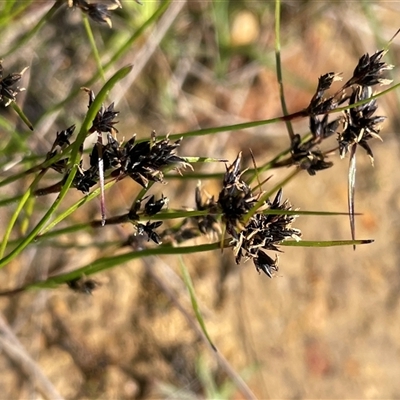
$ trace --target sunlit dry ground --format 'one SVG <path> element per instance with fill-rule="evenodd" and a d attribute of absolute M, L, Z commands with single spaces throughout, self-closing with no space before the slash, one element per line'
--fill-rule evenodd
<path fill-rule="evenodd" d="M 273 280 L 257 273 L 251 263 L 237 266 L 230 251 L 198 254 L 182 258 L 192 278 L 209 334 L 217 349 L 258 398 L 396 398 L 400 396 L 400 277 L 398 244 L 400 233 L 398 110 L 395 94 L 379 100 L 379 115 L 388 115 L 382 134 L 384 142 L 374 141 L 375 168 L 361 149 L 357 154 L 356 211 L 363 214 L 357 217 L 357 238 L 374 239 L 375 243 L 356 248 L 340 247 L 323 249 L 283 248 L 279 272 Z M 180 276 L 180 260 L 176 257 L 161 257 L 128 263 L 96 277 L 103 285 L 91 296 L 79 295 L 65 288 L 27 293 L 0 300 L 2 338 L 7 326 L 57 391 L 66 398 L 203 398 L 221 396 L 234 399 L 245 398 L 200 335 L 188 295 Z M 212 21 L 207 20 L 210 4 L 193 2 L 182 6 L 164 40 L 176 35 L 182 48 L 170 48 L 167 43 L 155 48 L 145 69 L 140 73 L 119 104 L 121 134 L 128 136 L 135 132 L 144 137 L 154 128 L 162 134 L 281 116 L 273 53 L 274 29 L 273 6 L 247 1 L 231 15 L 227 28 L 231 53 L 222 77 L 211 67 L 217 54 Z M 361 54 L 382 48 L 398 28 L 398 3 L 369 5 L 323 2 L 303 4 L 283 2 L 282 57 L 287 101 L 290 112 L 306 107 L 321 74 L 331 71 L 342 72 L 348 78 Z M 179 154 L 212 156 L 233 160 L 241 150 L 247 167 L 251 167 L 250 147 L 259 165 L 289 145 L 284 124 L 274 124 L 254 129 L 186 140 Z M 312 177 L 303 172 L 285 186 L 284 196 L 302 210 L 347 211 L 347 161 L 333 155 L 334 167 Z M 59 265 L 72 270 L 102 255 L 112 255 L 116 250 L 86 250 L 39 247 L 31 247 L 1 274 L 2 288 L 18 286 L 27 278 L 42 279 Z M 2 398 L 42 398 L 35 386 L 35 377 L 24 372 L 23 363 L 10 360 L 10 344 L 9 349 L 0 355 Z M 347 216 L 301 216 L 294 225 L 302 230 L 304 240 L 350 239 L 350 230 Z M 35 55 L 20 56 L 32 62 L 30 87 L 41 89 L 33 73 L 38 72 L 41 57 L 63 53 L 60 70 L 66 76 L 77 68 L 63 65 L 70 59 L 90 67 L 87 54 L 56 48 L 51 40 Z M 195 182 L 174 180 L 154 191 L 170 197 L 170 208 L 193 207 Z M 116 213 L 125 213 L 138 186 L 129 184 L 114 187 L 106 205 Z M 82 245 L 96 238 L 99 242 L 131 233 L 129 225 L 66 237 Z M 41 126 L 39 139 L 33 135 L 31 147 L 45 153 L 45 141 L 57 128 Z M 59 116 L 70 122 L 84 114 L 86 99 L 79 98 L 77 108 Z M 98 203 L 81 210 L 71 223 L 98 216 Z M 289 169 L 273 170 L 266 190 L 290 173 Z M 59 15 L 57 21 L 79 27 L 78 12 L 66 19 Z M 387 61 L 395 63 L 399 48 L 397 38 L 391 46 Z M 209 193 L 218 195 L 219 181 L 202 182 Z M 51 23 L 42 33 L 47 36 L 64 28 Z M 295 123 L 295 132 L 306 133 L 307 120 Z M 204 166 L 203 171 L 224 171 L 223 165 Z M 131 62 L 138 50 L 134 48 L 123 62 Z M 397 67 L 393 75 L 396 84 L 400 78 Z M 379 38 L 372 33 L 376 23 Z M 42 69 L 51 70 L 45 60 Z M 65 91 L 72 84 L 64 80 Z M 43 208 L 50 201 L 42 198 Z M 88 73 L 79 68 L 77 75 Z M 45 97 L 43 108 L 51 99 Z"/>

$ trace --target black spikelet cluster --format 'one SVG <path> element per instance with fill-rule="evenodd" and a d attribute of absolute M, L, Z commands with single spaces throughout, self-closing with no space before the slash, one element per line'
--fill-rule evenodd
<path fill-rule="evenodd" d="M 136 201 L 129 213 L 118 217 L 111 218 L 108 222 L 115 223 L 120 223 L 128 221 L 132 222 L 136 231 L 131 235 L 128 238 L 122 245 L 122 247 L 127 246 L 133 247 L 137 250 L 141 249 L 145 247 L 144 241 L 147 237 L 147 242 L 151 241 L 158 245 L 162 243 L 161 235 L 155 231 L 158 228 L 164 223 L 161 221 L 157 221 L 153 222 L 149 221 L 145 224 L 138 221 L 143 217 L 153 216 L 160 212 L 168 203 L 168 198 L 162 195 L 160 199 L 156 200 L 153 194 L 145 203 L 142 207 L 143 202 L 147 199 L 147 197 Z"/>
<path fill-rule="evenodd" d="M 308 115 L 311 135 L 303 139 L 297 134 L 293 135 L 291 146 L 291 161 L 283 165 L 293 164 L 305 170 L 311 175 L 315 175 L 317 171 L 323 170 L 331 167 L 333 163 L 326 160 L 327 155 L 317 147 L 326 139 L 337 133 L 340 156 L 343 158 L 354 144 L 358 144 L 365 149 L 373 162 L 372 152 L 367 142 L 372 138 L 382 139 L 379 135 L 384 116 L 372 116 L 377 109 L 376 100 L 367 101 L 373 94 L 371 87 L 375 85 L 386 85 L 393 81 L 384 77 L 386 71 L 390 70 L 394 67 L 381 60 L 387 51 L 381 50 L 370 56 L 366 54 L 360 58 L 351 78 L 332 95 L 325 96 L 326 92 L 330 89 L 333 83 L 342 80 L 342 75 L 332 72 L 322 75 L 319 79 L 316 91 L 303 115 Z M 363 100 L 364 104 L 353 107 L 342 112 L 341 116 L 329 121 L 329 114 L 340 106 L 348 105 L 352 106 Z M 348 90 L 352 91 L 348 95 Z"/>
<path fill-rule="evenodd" d="M 382 61 L 383 56 L 387 53 L 387 50 L 378 50 L 371 56 L 367 53 L 362 56 L 353 72 L 353 76 L 351 78 L 344 86 L 344 89 L 353 85 L 366 86 L 385 85 L 389 84 L 393 81 L 384 77 L 385 72 L 394 68 L 394 66 Z"/>
<path fill-rule="evenodd" d="M 230 235 L 235 236 L 237 228 L 242 228 L 242 222 L 244 217 L 252 208 L 256 204 L 257 198 L 252 193 L 251 189 L 247 183 L 241 179 L 242 173 L 240 169 L 240 165 L 242 156 L 240 152 L 235 161 L 228 167 L 226 167 L 226 171 L 223 182 L 223 186 L 218 198 L 218 204 L 222 212 L 224 222 L 225 222 L 227 231 Z"/>
<path fill-rule="evenodd" d="M 122 7 L 119 0 L 113 0 L 110 4 L 96 3 L 89 3 L 84 0 L 68 0 L 69 7 L 74 7 L 78 8 L 89 17 L 94 21 L 98 23 L 106 23 L 111 29 L 112 25 L 110 15 L 110 11 L 117 9 Z"/>
<path fill-rule="evenodd" d="M 162 169 L 175 165 L 177 168 L 190 166 L 184 159 L 176 155 L 175 151 L 181 143 L 181 138 L 172 143 L 166 138 L 161 140 L 157 140 L 154 131 L 153 131 L 151 140 L 135 143 L 135 135 L 126 143 L 121 152 L 120 169 L 113 174 L 114 175 L 121 173 L 126 174 L 143 187 L 147 187 L 149 181 L 158 182 L 163 182 L 163 177 Z"/>
<path fill-rule="evenodd" d="M 269 210 L 291 211 L 292 207 L 287 199 L 282 203 L 282 189 L 278 193 L 272 203 L 268 199 L 246 223 L 245 220 L 246 216 L 255 205 L 261 195 L 253 196 L 251 189 L 241 178 L 242 173 L 240 169 L 241 153 L 237 158 L 227 169 L 223 183 L 223 187 L 219 195 L 218 204 L 221 209 L 227 232 L 232 236 L 232 242 L 237 265 L 243 260 L 252 259 L 257 271 L 261 271 L 272 278 L 273 272 L 278 270 L 277 258 L 273 259 L 265 252 L 269 250 L 280 251 L 278 245 L 283 241 L 290 238 L 300 241 L 301 231 L 291 227 L 296 215 L 281 214 L 277 215 L 263 213 Z"/>
<path fill-rule="evenodd" d="M 172 143 L 168 138 L 157 140 L 154 130 L 149 140 L 137 142 L 135 135 L 125 143 L 118 142 L 114 136 L 117 132 L 115 117 L 120 113 L 114 110 L 114 102 L 106 108 L 103 104 L 95 117 L 87 134 L 97 133 L 98 140 L 93 147 L 89 159 L 89 168 L 84 168 L 85 163 L 82 155 L 79 168 L 71 185 L 85 194 L 100 181 L 100 167 L 106 178 L 111 178 L 121 180 L 125 177 L 129 177 L 142 186 L 147 187 L 150 182 L 164 182 L 163 170 L 167 168 L 181 168 L 191 166 L 184 159 L 174 154 L 181 142 L 181 138 Z M 66 129 L 56 133 L 56 137 L 46 157 L 46 161 L 50 168 L 64 175 L 62 183 L 48 189 L 39 189 L 36 194 L 41 195 L 59 190 L 67 178 L 70 172 L 68 151 L 72 142 L 71 138 L 75 129 L 75 124 Z M 89 108 L 95 97 L 91 90 L 85 89 L 89 96 Z M 103 143 L 103 133 L 106 137 L 106 143 Z M 101 159 L 102 164 L 98 163 Z"/>
<path fill-rule="evenodd" d="M 11 73 L 5 76 L 3 70 L 2 61 L 0 58 L 0 102 L 6 106 L 10 104 L 11 102 L 16 100 L 16 97 L 18 93 L 25 90 L 24 88 L 14 87 L 20 79 L 27 68 L 23 69 L 20 73 Z"/>
<path fill-rule="evenodd" d="M 114 121 L 115 117 L 119 114 L 119 111 L 114 111 L 114 101 L 106 108 L 103 103 L 100 109 L 96 115 L 92 123 L 92 126 L 89 131 L 91 133 L 98 132 L 109 133 L 111 134 L 115 132 L 118 133 L 118 131 L 114 125 L 118 123 L 118 121 Z M 88 93 L 89 99 L 88 107 L 89 109 L 95 99 L 95 95 L 93 91 L 87 88 L 83 88 L 84 91 Z"/>
<path fill-rule="evenodd" d="M 387 118 L 383 116 L 374 116 L 374 114 L 377 109 L 376 101 L 374 99 L 345 111 L 344 126 L 344 130 L 338 136 L 340 156 L 343 158 L 348 152 L 350 147 L 357 143 L 363 148 L 364 148 L 371 159 L 373 163 L 373 154 L 368 142 L 371 138 L 375 138 L 382 140 L 379 134 L 381 127 L 381 123 Z M 361 101 L 371 98 L 372 90 L 370 86 L 359 86 L 354 88 L 349 100 L 349 104 L 355 104 Z"/>

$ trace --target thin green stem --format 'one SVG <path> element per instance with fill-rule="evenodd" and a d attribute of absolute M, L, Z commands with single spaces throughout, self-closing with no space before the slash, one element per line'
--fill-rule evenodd
<path fill-rule="evenodd" d="M 25 124 L 26 124 L 28 128 L 32 131 L 34 130 L 33 125 L 29 120 L 28 118 L 22 110 L 15 101 L 11 102 L 11 105 L 14 110 Z"/>
<path fill-rule="evenodd" d="M 275 48 L 276 70 L 277 78 L 279 86 L 280 98 L 281 106 L 283 115 L 289 115 L 285 100 L 283 80 L 282 73 L 281 59 L 280 30 L 280 15 L 281 5 L 280 0 L 275 0 Z M 294 133 L 292 125 L 289 119 L 285 122 L 289 135 L 291 142 L 294 138 Z"/>
<path fill-rule="evenodd" d="M 177 247 L 167 246 L 162 246 L 152 249 L 147 249 L 139 251 L 131 252 L 115 256 L 101 258 L 76 270 L 48 278 L 47 280 L 39 282 L 35 282 L 19 288 L 10 290 L 4 292 L 0 292 L 0 296 L 6 296 L 31 289 L 49 289 L 58 287 L 58 286 L 74 279 L 78 279 L 83 276 L 88 276 L 96 274 L 105 270 L 120 266 L 125 263 L 133 260 L 150 256 L 168 255 L 189 254 L 216 250 L 221 248 L 221 242 L 213 242 L 215 243 L 201 245 Z M 327 241 L 284 241 L 279 245 L 290 247 L 329 247 L 349 245 L 359 245 L 372 243 L 374 240 L 349 240 Z M 230 247 L 228 243 L 222 243 L 222 248 L 226 247 Z"/>
<path fill-rule="evenodd" d="M 206 327 L 196 296 L 194 286 L 187 268 L 183 260 L 182 256 L 179 256 L 180 262 L 180 268 L 182 277 L 190 296 L 192 307 L 200 326 L 210 345 L 216 352 L 217 350 L 211 339 Z"/>
<path fill-rule="evenodd" d="M 43 282 L 38 282 L 25 287 L 28 288 L 50 288 L 55 286 L 80 277 L 96 274 L 102 271 L 119 266 L 127 262 L 144 257 L 162 255 L 168 255 L 189 254 L 217 250 L 220 246 L 220 242 L 213 242 L 215 243 L 201 245 L 177 247 L 167 246 L 162 246 L 155 248 L 136 251 L 114 256 L 102 258 L 73 271 L 50 278 Z"/>
<path fill-rule="evenodd" d="M 260 120 L 236 124 L 217 127 L 205 128 L 193 131 L 189 131 L 181 133 L 169 135 L 168 137 L 172 140 L 176 140 L 180 138 L 184 138 L 202 136 L 218 133 L 232 131 L 237 131 L 280 122 L 292 121 L 296 119 L 308 117 L 310 112 L 306 109 L 290 114 L 281 116 L 265 120 Z M 399 83 L 389 88 L 370 97 L 353 104 L 339 107 L 329 111 L 328 114 L 338 113 L 367 103 L 374 99 L 378 98 L 400 87 L 400 83 Z M 159 139 L 167 137 L 165 136 L 158 136 Z"/>
<path fill-rule="evenodd" d="M 28 200 L 32 194 L 37 184 L 44 175 L 44 171 L 39 174 L 34 180 L 28 189 L 25 193 L 20 200 L 18 205 L 16 209 L 12 215 L 9 223 L 7 227 L 2 241 L 0 245 L 0 259 L 3 258 L 4 254 L 6 248 L 13 228 L 17 219 L 25 205 Z"/>
<path fill-rule="evenodd" d="M 103 82 L 105 82 L 105 76 L 101 61 L 96 43 L 93 34 L 88 18 L 86 14 L 83 14 L 83 22 L 86 33 L 89 40 L 90 45 L 97 65 L 98 71 Z"/>
<path fill-rule="evenodd" d="M 275 123 L 300 118 L 307 116 L 307 110 L 303 110 L 286 116 L 280 116 L 272 119 L 252 121 L 248 122 L 231 125 L 227 125 L 218 127 L 205 128 L 193 131 L 183 132 L 185 133 L 172 134 L 168 136 L 171 140 L 176 140 L 180 138 L 184 138 L 201 136 L 224 132 L 233 131 L 237 131 Z M 163 138 L 167 136 L 160 136 L 157 138 Z"/>
<path fill-rule="evenodd" d="M 351 245 L 353 246 L 358 245 L 369 244 L 375 241 L 371 239 L 366 239 L 364 240 L 347 240 L 325 241 L 292 241 L 290 240 L 281 242 L 280 245 L 290 247 L 328 247 L 343 246 L 347 246 Z"/>
<path fill-rule="evenodd" d="M 57 217 L 42 230 L 39 237 L 45 234 L 55 227 L 58 224 L 65 219 L 79 208 L 90 201 L 99 196 L 101 192 L 101 188 L 97 188 L 87 195 L 76 202 L 65 211 Z M 107 183 L 104 188 L 108 189 L 117 182 L 114 180 Z M 90 224 L 85 224 L 88 225 Z"/>

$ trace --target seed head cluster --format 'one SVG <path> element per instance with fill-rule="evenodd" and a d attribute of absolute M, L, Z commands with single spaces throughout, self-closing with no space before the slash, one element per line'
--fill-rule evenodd
<path fill-rule="evenodd" d="M 158 182 L 163 182 L 163 174 L 162 170 L 170 167 L 181 168 L 190 166 L 184 159 L 176 155 L 175 151 L 181 143 L 181 138 L 171 143 L 168 138 L 157 140 L 154 130 L 150 141 L 135 142 L 135 135 L 126 143 L 122 150 L 120 160 L 121 167 L 116 171 L 114 171 L 113 176 L 120 174 L 125 174 L 144 187 L 147 187 L 149 181 Z"/>
<path fill-rule="evenodd" d="M 137 142 L 135 135 L 124 143 L 118 142 L 114 136 L 117 132 L 114 119 L 120 112 L 114 110 L 114 102 L 107 107 L 103 106 L 96 115 L 88 132 L 88 136 L 96 131 L 98 135 L 106 134 L 106 144 L 101 140 L 95 144 L 89 157 L 89 167 L 85 169 L 83 157 L 80 162 L 80 167 L 77 172 L 73 182 L 74 187 L 86 194 L 94 186 L 99 182 L 100 173 L 99 168 L 99 159 L 102 159 L 104 172 L 108 177 L 120 180 L 128 176 L 142 186 L 147 187 L 149 182 L 164 182 L 163 170 L 167 168 L 181 168 L 190 166 L 184 159 L 176 155 L 175 151 L 179 147 L 181 139 L 172 142 L 167 138 L 158 140 L 153 130 L 150 140 Z M 46 161 L 50 162 L 50 168 L 64 175 L 64 181 L 67 179 L 70 169 L 68 156 L 61 158 L 55 156 L 60 155 L 71 145 L 71 138 L 75 129 L 75 124 L 66 129 L 56 133 L 56 138 L 50 150 L 47 154 Z M 94 99 L 94 93 L 87 89 L 89 96 L 89 107 Z M 39 193 L 46 193 L 44 189 Z M 52 158 L 57 159 L 51 163 Z"/>
<path fill-rule="evenodd" d="M 95 132 L 102 133 L 109 133 L 111 134 L 115 132 L 118 133 L 118 131 L 114 125 L 118 123 L 118 121 L 114 121 L 115 117 L 120 113 L 118 111 L 114 111 L 114 101 L 106 108 L 103 103 L 100 109 L 96 115 L 95 119 L 93 121 L 92 126 L 89 131 L 90 134 Z M 95 99 L 95 95 L 93 91 L 87 88 L 82 89 L 87 92 L 89 96 L 89 102 L 88 107 L 89 109 Z"/>
<path fill-rule="evenodd" d="M 148 221 L 144 224 L 138 221 L 142 218 L 155 215 L 161 211 L 168 203 L 168 199 L 162 195 L 159 200 L 155 200 L 155 196 L 153 194 L 142 208 L 142 204 L 145 199 L 139 200 L 135 203 L 133 208 L 129 213 L 119 217 L 114 218 L 116 223 L 126 222 L 128 220 L 132 222 L 135 230 L 120 247 L 128 246 L 137 250 L 143 250 L 147 245 L 147 243 L 151 241 L 157 245 L 159 245 L 163 243 L 162 235 L 165 235 L 165 229 L 161 234 L 155 231 L 164 223 L 161 221 L 156 221 L 154 222 Z"/>
<path fill-rule="evenodd" d="M 394 68 L 394 66 L 382 61 L 383 56 L 387 53 L 387 50 L 378 50 L 371 56 L 367 53 L 360 58 L 358 64 L 354 70 L 352 78 L 344 85 L 344 89 L 353 85 L 365 86 L 384 85 L 390 84 L 393 80 L 385 78 L 384 74 L 385 72 Z"/>
<path fill-rule="evenodd" d="M 242 173 L 240 169 L 241 157 L 242 157 L 240 152 L 235 161 L 228 167 L 226 167 L 226 171 L 223 182 L 223 186 L 218 198 L 218 204 L 222 212 L 227 231 L 230 235 L 235 236 L 237 228 L 243 228 L 242 223 L 244 216 L 250 211 L 257 201 L 257 197 L 252 194 L 252 191 L 248 184 L 243 180 L 241 178 Z"/>
<path fill-rule="evenodd" d="M 252 259 L 257 271 L 261 271 L 271 278 L 274 272 L 278 270 L 278 258 L 272 259 L 265 251 L 279 251 L 278 245 L 283 241 L 289 238 L 300 240 L 301 232 L 291 226 L 296 216 L 283 213 L 277 215 L 265 213 L 269 210 L 291 211 L 292 207 L 288 200 L 282 201 L 282 190 L 279 191 L 273 201 L 266 200 L 261 208 L 246 222 L 246 216 L 260 198 L 261 194 L 254 196 L 248 184 L 243 181 L 240 169 L 241 153 L 236 160 L 227 168 L 223 183 L 223 187 L 217 200 L 222 213 L 223 221 L 226 225 L 226 230 L 231 236 L 237 265 L 243 260 Z"/>
<path fill-rule="evenodd" d="M 319 145 L 326 139 L 337 133 L 339 153 L 342 159 L 353 145 L 358 144 L 365 149 L 373 163 L 373 154 L 368 142 L 372 138 L 382 139 L 379 135 L 381 123 L 385 120 L 385 116 L 374 116 L 377 109 L 376 100 L 372 99 L 368 101 L 373 94 L 372 87 L 376 85 L 387 85 L 393 81 L 384 77 L 386 72 L 394 67 L 382 61 L 386 51 L 381 49 L 372 55 L 366 54 L 360 58 L 351 78 L 334 94 L 325 96 L 326 92 L 330 89 L 333 83 L 342 80 L 341 74 L 332 72 L 322 75 L 319 79 L 316 91 L 303 115 L 308 115 L 311 135 L 303 139 L 297 133 L 293 137 L 291 143 L 291 163 L 306 171 L 311 175 L 315 175 L 317 171 L 323 170 L 331 167 L 333 163 L 326 160 L 329 152 L 324 152 L 319 149 Z M 347 105 L 353 106 L 342 112 L 341 116 L 329 120 L 330 114 L 339 107 Z M 355 106 L 359 102 L 364 102 L 364 104 Z"/>
<path fill-rule="evenodd" d="M 340 156 L 343 158 L 349 150 L 351 146 L 357 143 L 365 150 L 373 163 L 373 154 L 368 142 L 371 138 L 375 138 L 382 140 L 379 134 L 381 127 L 381 123 L 387 118 L 383 116 L 374 116 L 374 114 L 377 109 L 376 100 L 374 99 L 345 111 L 344 126 L 344 130 L 339 135 L 339 146 Z M 367 100 L 371 97 L 372 91 L 371 86 L 359 86 L 354 88 L 349 101 L 350 104 L 355 104 L 363 100 Z"/>
<path fill-rule="evenodd" d="M 112 25 L 109 11 L 111 11 L 122 7 L 119 0 L 113 0 L 110 4 L 96 3 L 89 3 L 84 0 L 68 0 L 68 7 L 74 7 L 78 8 L 90 18 L 94 21 L 100 23 L 106 23 L 111 29 Z"/>
<path fill-rule="evenodd" d="M 5 76 L 4 77 L 4 72 L 2 62 L 0 59 L 0 102 L 7 106 L 13 101 L 15 101 L 18 93 L 25 90 L 24 88 L 14 87 L 20 79 L 27 68 L 25 68 L 19 73 L 11 73 Z"/>

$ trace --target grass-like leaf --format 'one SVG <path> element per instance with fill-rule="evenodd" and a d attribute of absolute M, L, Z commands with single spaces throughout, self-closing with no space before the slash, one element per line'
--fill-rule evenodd
<path fill-rule="evenodd" d="M 17 104 L 18 103 L 12 102 L 11 105 L 14 110 L 18 115 L 21 119 L 32 132 L 34 130 L 33 125 L 29 120 L 28 118 Z"/>
<path fill-rule="evenodd" d="M 96 62 L 98 70 L 98 74 L 99 74 L 103 82 L 105 82 L 105 76 L 98 49 L 93 34 L 87 15 L 83 13 L 83 23 L 93 54 L 94 58 Z"/>
<path fill-rule="evenodd" d="M 284 88 L 282 72 L 281 57 L 280 29 L 280 20 L 281 4 L 280 0 L 276 0 L 275 3 L 275 50 L 276 70 L 276 74 L 278 82 L 279 87 L 279 91 L 281 106 L 282 111 L 285 116 L 289 115 L 285 99 Z M 292 125 L 290 120 L 285 121 L 285 122 L 288 133 L 291 140 L 292 141 L 294 137 L 294 133 Z"/>
<path fill-rule="evenodd" d="M 217 349 L 213 343 L 209 335 L 202 315 L 197 300 L 194 288 L 193 283 L 190 276 L 182 257 L 178 257 L 180 258 L 180 268 L 183 279 L 189 293 L 193 310 L 195 313 L 197 321 L 198 321 L 202 331 L 206 337 L 210 345 L 215 352 Z"/>
<path fill-rule="evenodd" d="M 152 249 L 147 249 L 140 251 L 136 251 L 110 257 L 101 258 L 89 264 L 70 272 L 51 277 L 50 277 L 44 281 L 32 283 L 17 289 L 18 291 L 32 289 L 50 289 L 55 288 L 71 280 L 79 278 L 83 276 L 89 276 L 122 265 L 127 262 L 148 256 L 167 255 L 190 254 L 197 252 L 204 252 L 219 249 L 220 245 L 219 241 L 210 244 L 191 246 L 174 247 L 168 246 L 162 246 Z M 8 295 L 10 291 L 0 293 L 0 295 Z"/>
<path fill-rule="evenodd" d="M 0 245 L 0 260 L 3 256 L 10 236 L 15 223 L 23 208 L 35 189 L 38 183 L 44 175 L 44 171 L 36 177 L 32 183 L 29 188 L 20 199 L 18 204 L 14 212 L 11 217 L 6 229 Z"/>
<path fill-rule="evenodd" d="M 327 247 L 344 246 L 353 245 L 351 246 L 374 243 L 374 239 L 367 239 L 365 240 L 345 240 L 323 241 L 294 241 L 290 240 L 284 241 L 279 245 L 285 246 L 292 247 Z"/>

